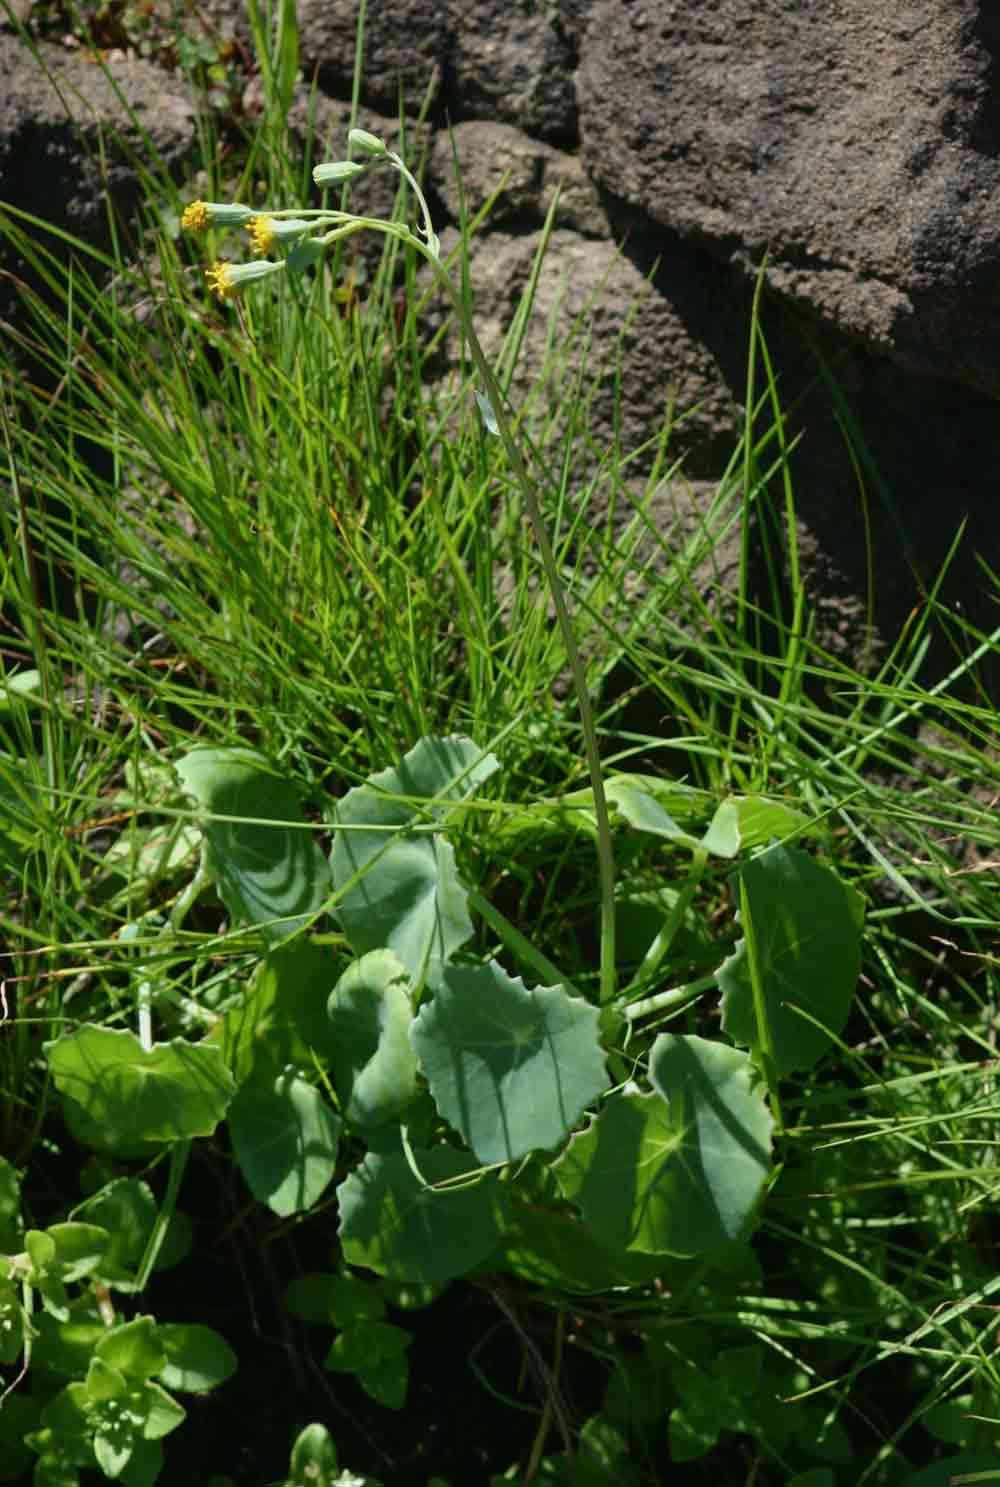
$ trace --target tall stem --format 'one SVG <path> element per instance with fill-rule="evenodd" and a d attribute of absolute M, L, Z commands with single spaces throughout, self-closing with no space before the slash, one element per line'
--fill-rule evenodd
<path fill-rule="evenodd" d="M 562 583 L 533 480 L 515 438 L 505 408 L 503 394 L 478 339 L 467 306 L 433 252 L 417 243 L 454 305 L 470 354 L 494 413 L 499 434 L 512 469 L 523 494 L 526 509 L 555 609 L 577 699 L 595 810 L 600 887 L 600 1004 L 605 1007 L 613 1001 L 616 989 L 614 890 L 615 871 L 612 837 L 595 724 L 581 653 L 577 642 Z"/>

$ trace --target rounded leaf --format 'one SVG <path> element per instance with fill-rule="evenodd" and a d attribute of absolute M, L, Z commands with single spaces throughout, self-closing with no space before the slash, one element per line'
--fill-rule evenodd
<path fill-rule="evenodd" d="M 161 1324 L 158 1328 L 158 1339 L 167 1360 L 158 1373 L 164 1387 L 187 1392 L 203 1392 L 217 1387 L 234 1373 L 238 1364 L 237 1356 L 222 1336 L 209 1327 L 198 1324 Z"/>
<path fill-rule="evenodd" d="M 228 1124 L 238 1164 L 255 1197 L 282 1217 L 309 1209 L 319 1199 L 334 1174 L 342 1124 L 317 1089 L 289 1068 L 274 1081 L 251 1082 L 242 1088 L 230 1111 Z"/>
<path fill-rule="evenodd" d="M 422 738 L 396 768 L 375 773 L 366 784 L 350 791 L 337 806 L 337 830 L 331 860 L 338 918 L 356 954 L 382 948 L 394 950 L 415 982 L 436 978 L 440 966 L 471 936 L 473 929 L 451 847 L 436 833 L 411 834 L 410 827 L 442 820 L 449 811 L 496 770 L 497 760 L 464 737 Z"/>
<path fill-rule="evenodd" d="M 305 824 L 295 789 L 289 781 L 276 773 L 265 757 L 245 748 L 198 748 L 184 755 L 175 766 L 186 792 L 213 816 L 250 818 L 242 821 L 209 819 L 202 824 L 210 864 L 222 900 L 233 917 L 260 926 L 267 939 L 277 943 L 298 932 L 322 906 L 330 891 L 329 871 L 322 852 Z"/>
<path fill-rule="evenodd" d="M 408 973 L 400 960 L 389 950 L 375 950 L 355 961 L 343 974 L 328 999 L 327 1010 L 333 1031 L 332 1074 L 346 1119 L 360 1128 L 376 1127 L 398 1117 L 417 1093 L 417 1060 L 409 1042 L 408 1031 L 413 1018 Z"/>
<path fill-rule="evenodd" d="M 217 1047 L 176 1039 L 145 1049 L 134 1033 L 88 1024 L 43 1046 L 56 1089 L 85 1115 L 87 1135 L 94 1146 L 107 1152 L 132 1151 L 137 1141 L 167 1142 L 212 1134 L 225 1113 L 236 1088 Z"/>
<path fill-rule="evenodd" d="M 460 1133 L 483 1165 L 513 1161 L 537 1149 L 552 1149 L 563 1142 L 585 1110 L 608 1086 L 609 1080 L 598 1032 L 599 1011 L 581 999 L 571 997 L 559 986 L 527 989 L 520 978 L 511 978 L 495 961 L 486 966 L 447 967 L 432 1000 L 423 1007 L 409 1033 L 440 1114 Z"/>
<path fill-rule="evenodd" d="M 773 1121 L 761 1094 L 753 1088 L 754 1069 L 747 1054 L 701 1038 L 660 1035 L 651 1049 L 650 1074 L 654 1094 L 624 1093 L 608 1100 L 599 1117 L 575 1138 L 553 1169 L 563 1196 L 578 1205 L 600 1242 L 613 1249 L 684 1256 L 706 1253 L 744 1235 L 764 1188 L 770 1168 L 770 1143 Z"/>
<path fill-rule="evenodd" d="M 401 1152 L 369 1153 L 363 1162 L 338 1188 L 341 1246 L 346 1263 L 366 1267 L 395 1280 L 441 1283 L 468 1272 L 488 1257 L 496 1247 L 500 1233 L 496 1213 L 499 1202 L 496 1180 L 488 1174 L 464 1187 L 436 1189 L 422 1185 Z M 440 1182 L 475 1170 L 469 1159 L 451 1148 L 440 1147 L 414 1155 L 427 1182 Z"/>
<path fill-rule="evenodd" d="M 769 1053 L 777 1076 L 814 1066 L 846 1024 L 860 972 L 863 901 L 832 869 L 799 850 L 778 846 L 751 859 L 740 869 L 741 919 L 749 918 L 746 936 L 719 971 L 717 980 L 723 992 L 722 1027 L 735 1043 Z M 753 994 L 756 977 L 760 1000 Z"/>

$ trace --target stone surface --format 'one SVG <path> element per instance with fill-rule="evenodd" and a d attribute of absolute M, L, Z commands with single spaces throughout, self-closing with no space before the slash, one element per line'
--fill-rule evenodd
<path fill-rule="evenodd" d="M 0 32 L 0 199 L 94 243 L 106 240 L 108 196 L 127 214 L 139 197 L 138 170 L 154 168 L 154 151 L 162 168 L 177 172 L 191 156 L 195 138 L 194 113 L 183 88 L 148 63 L 124 58 L 107 63 L 107 70 L 82 56 L 43 43 L 38 50 L 41 65 L 18 38 Z"/>
<path fill-rule="evenodd" d="M 481 117 L 503 121 L 557 144 L 576 142 L 576 102 L 573 76 L 575 56 L 555 6 L 535 0 L 447 0 L 429 5 L 425 0 L 368 0 L 364 48 L 365 66 L 361 97 L 367 105 L 395 115 L 401 106 L 412 115 L 429 99 L 437 123 Z M 306 76 L 316 76 L 321 87 L 344 98 L 351 97 L 358 15 L 357 0 L 300 0 L 301 54 Z"/>
<path fill-rule="evenodd" d="M 584 160 L 593 179 L 651 220 L 698 239 L 713 251 L 753 272 L 767 253 L 772 289 L 911 369 L 1000 393 L 1000 141 L 997 73 L 1000 19 L 994 0 L 907 0 L 882 6 L 867 0 L 837 0 L 821 5 L 791 0 L 717 0 L 713 3 L 600 0 L 588 10 L 581 40 L 578 88 Z"/>

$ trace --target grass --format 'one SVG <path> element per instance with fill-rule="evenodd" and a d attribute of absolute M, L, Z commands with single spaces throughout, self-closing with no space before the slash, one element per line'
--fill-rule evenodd
<path fill-rule="evenodd" d="M 46 1172 L 82 1160 L 46 1084 L 40 1041 L 79 1021 L 132 1025 L 137 994 L 129 926 L 163 924 L 194 870 L 184 806 L 167 766 L 194 743 L 258 745 L 299 781 L 318 827 L 335 798 L 429 733 L 464 732 L 503 756 L 504 797 L 460 845 L 483 891 L 582 987 L 597 992 L 597 896 L 591 842 L 534 827 L 525 804 L 582 788 L 588 777 L 566 655 L 502 451 L 485 437 L 461 373 L 436 376 L 448 327 L 425 333 L 427 288 L 413 255 L 389 239 L 360 289 L 347 250 L 313 279 L 245 296 L 232 310 L 210 304 L 177 223 L 179 198 L 148 199 L 143 256 L 136 263 L 67 243 L 9 207 L 0 218 L 5 245 L 35 276 L 2 363 L 4 522 L 0 576 L 6 690 L 0 695 L 0 859 L 5 950 L 0 1058 L 0 1147 L 21 1171 L 34 1222 L 51 1222 L 65 1202 Z M 747 424 L 709 510 L 693 531 L 661 532 L 649 513 L 662 481 L 684 482 L 671 460 L 669 423 L 645 451 L 643 482 L 622 450 L 592 450 L 586 374 L 567 370 L 583 325 L 551 338 L 540 384 L 521 411 L 547 473 L 541 498 L 586 664 L 605 768 L 640 768 L 711 791 L 777 795 L 824 821 L 828 854 L 869 899 L 863 975 L 852 1020 L 836 1055 L 786 1091 L 784 1165 L 756 1236 L 757 1270 L 709 1280 L 694 1264 L 667 1267 L 659 1288 L 572 1303 L 572 1347 L 611 1372 L 610 1418 L 632 1421 L 635 1481 L 666 1481 L 663 1443 L 642 1411 L 666 1380 L 688 1409 L 691 1445 L 702 1405 L 694 1385 L 728 1349 L 761 1348 L 768 1383 L 702 1462 L 672 1468 L 670 1480 L 790 1483 L 805 1459 L 819 1474 L 809 1484 L 913 1482 L 916 1469 L 961 1447 L 997 1461 L 1000 1413 L 996 1339 L 996 1017 L 1000 764 L 994 711 L 978 676 L 1000 646 L 929 596 L 875 670 L 855 670 L 817 644 L 795 553 L 794 470 L 758 303 L 750 341 Z M 184 932 L 162 938 L 166 1020 L 183 1029 L 238 990 L 249 963 L 220 914 L 201 906 Z M 514 1316 L 529 1370 L 546 1353 L 539 1388 L 561 1420 L 567 1298 L 520 1287 L 496 1302 Z M 621 895 L 671 886 L 670 853 L 628 840 L 618 845 Z M 715 593 L 705 577 L 715 545 L 734 529 L 747 534 L 736 594 Z M 271 201 L 300 198 L 301 165 L 274 148 L 258 154 Z M 781 531 L 761 597 L 751 588 L 751 517 Z M 701 888 L 706 920 L 727 911 L 727 880 L 707 872 Z M 544 384 L 569 378 L 576 395 L 547 420 Z M 510 367 L 531 310 L 530 288 L 499 364 Z M 944 682 L 922 683 L 930 649 L 954 656 Z M 701 1001 L 683 1015 L 687 1029 L 713 1026 L 713 1008 Z M 695 944 L 674 974 L 701 972 Z M 808 1422 L 810 1457 L 789 1418 Z"/>

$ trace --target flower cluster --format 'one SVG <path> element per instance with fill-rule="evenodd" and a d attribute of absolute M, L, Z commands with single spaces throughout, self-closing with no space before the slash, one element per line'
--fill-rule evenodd
<path fill-rule="evenodd" d="M 440 255 L 440 243 L 432 228 L 428 208 L 419 186 L 400 157 L 388 149 L 384 141 L 362 129 L 351 129 L 348 136 L 350 145 L 368 159 L 331 162 L 315 166 L 312 177 L 318 186 L 347 183 L 381 160 L 391 163 L 409 183 L 416 195 L 424 219 L 417 236 L 395 224 L 352 216 L 347 212 L 321 209 L 300 217 L 281 211 L 256 211 L 240 204 L 194 201 L 182 212 L 181 227 L 196 234 L 212 227 L 226 228 L 239 227 L 248 230 L 252 252 L 265 261 L 243 265 L 218 260 L 205 271 L 210 291 L 222 301 L 232 300 L 244 286 L 286 269 L 296 273 L 322 256 L 323 249 L 332 241 L 371 226 L 407 238 L 436 260 Z M 271 259 L 268 255 L 288 246 L 300 248 L 288 258 Z"/>

